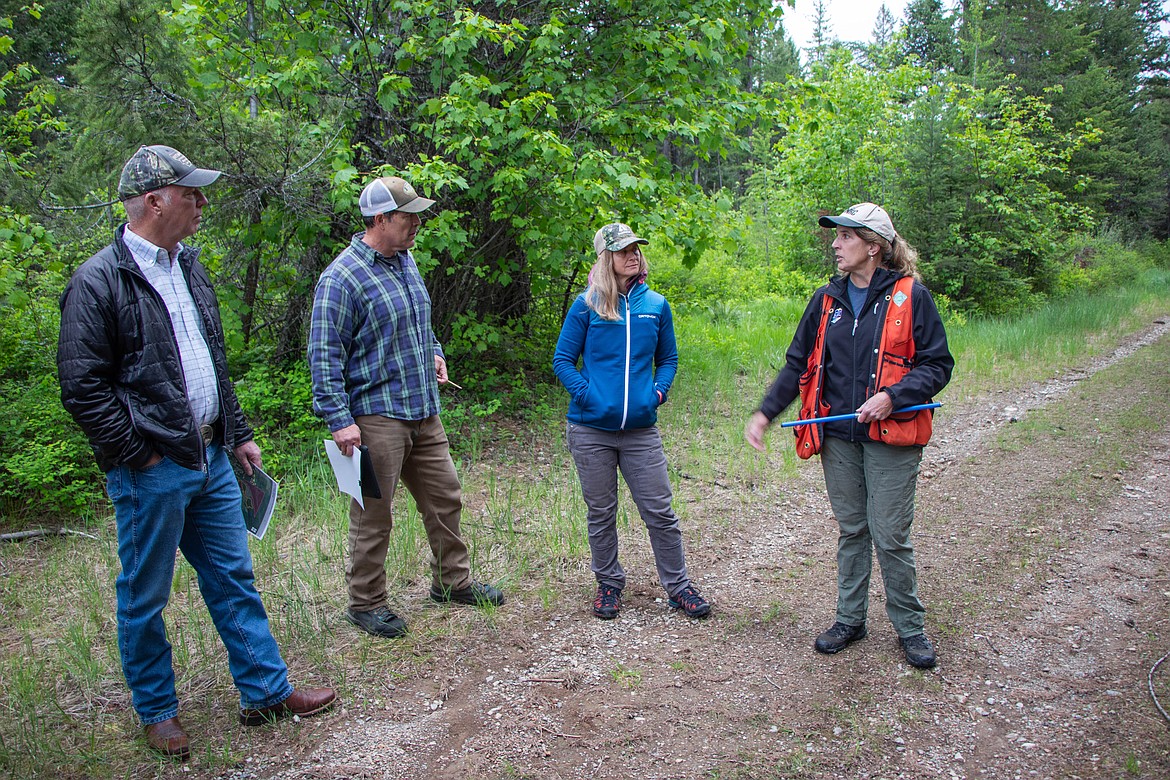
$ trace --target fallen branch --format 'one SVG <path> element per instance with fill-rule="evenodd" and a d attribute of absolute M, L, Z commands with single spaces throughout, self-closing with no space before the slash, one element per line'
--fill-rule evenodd
<path fill-rule="evenodd" d="M 973 637 L 979 639 L 979 638 L 983 639 L 996 654 L 1002 655 L 1001 651 L 994 645 L 989 637 L 985 635 L 979 634 L 974 634 Z"/>
<path fill-rule="evenodd" d="M 97 541 L 98 537 L 82 532 L 70 529 L 62 528 L 56 529 L 38 529 L 0 534 L 0 541 L 19 541 L 25 539 L 45 536 L 60 535 L 75 535 L 84 537 Z"/>
<path fill-rule="evenodd" d="M 582 737 L 579 735 L 567 734 L 554 731 L 541 725 L 538 725 L 538 729 L 542 732 L 554 736 L 569 739 L 578 739 Z"/>

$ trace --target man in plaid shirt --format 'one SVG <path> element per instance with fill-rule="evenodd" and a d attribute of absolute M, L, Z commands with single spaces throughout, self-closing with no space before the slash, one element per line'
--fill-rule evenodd
<path fill-rule="evenodd" d="M 323 272 L 316 287 L 308 349 L 316 413 L 324 419 L 338 448 L 348 457 L 355 447 L 365 445 L 382 492 L 382 498 L 364 497 L 364 508 L 354 499 L 349 508 L 349 552 L 345 575 L 349 594 L 346 619 L 374 636 L 397 637 L 406 634 L 406 623 L 387 607 L 385 561 L 392 524 L 391 504 L 400 478 L 417 503 L 433 555 L 431 600 L 473 605 L 501 605 L 505 598 L 498 588 L 471 579 L 468 550 L 460 535 L 461 488 L 440 418 L 438 384 L 448 382 L 445 357 L 431 326 L 431 300 L 410 251 L 422 222 L 418 215 L 434 204 L 399 177 L 380 177 L 364 187 L 358 201 L 365 227 Z"/>

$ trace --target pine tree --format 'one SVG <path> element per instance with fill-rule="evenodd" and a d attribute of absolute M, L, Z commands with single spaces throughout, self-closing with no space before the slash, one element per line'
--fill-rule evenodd
<path fill-rule="evenodd" d="M 913 0 L 906 8 L 905 35 L 905 55 L 932 71 L 947 70 L 954 68 L 955 34 L 952 25 L 943 12 L 942 0 Z"/>
<path fill-rule="evenodd" d="M 886 4 L 884 2 L 880 7 L 876 19 L 872 34 L 872 43 L 876 46 L 882 48 L 888 46 L 892 42 L 897 29 L 897 25 L 894 18 Z"/>
<path fill-rule="evenodd" d="M 812 51 L 808 53 L 811 62 L 821 62 L 825 59 L 833 41 L 833 33 L 828 11 L 825 0 L 817 0 L 814 9 L 814 22 L 812 42 Z"/>

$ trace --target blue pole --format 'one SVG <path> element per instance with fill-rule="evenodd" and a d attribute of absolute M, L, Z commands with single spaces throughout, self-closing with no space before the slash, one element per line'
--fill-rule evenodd
<path fill-rule="evenodd" d="M 800 420 L 789 421 L 781 423 L 781 427 L 792 427 L 814 423 L 819 424 L 828 422 L 852 419 L 858 417 L 857 413 L 852 413 Z M 896 414 L 923 410 L 937 408 L 941 406 L 940 402 L 929 403 L 914 405 L 895 410 L 890 414 Z"/>

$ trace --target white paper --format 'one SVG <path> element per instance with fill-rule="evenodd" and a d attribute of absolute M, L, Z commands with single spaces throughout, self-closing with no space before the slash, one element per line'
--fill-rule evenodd
<path fill-rule="evenodd" d="M 353 448 L 352 455 L 348 456 L 343 455 L 336 443 L 331 439 L 325 439 L 325 448 L 337 481 L 339 491 L 353 497 L 364 510 L 364 500 L 362 494 L 360 479 L 361 469 L 361 450 L 357 447 Z"/>

